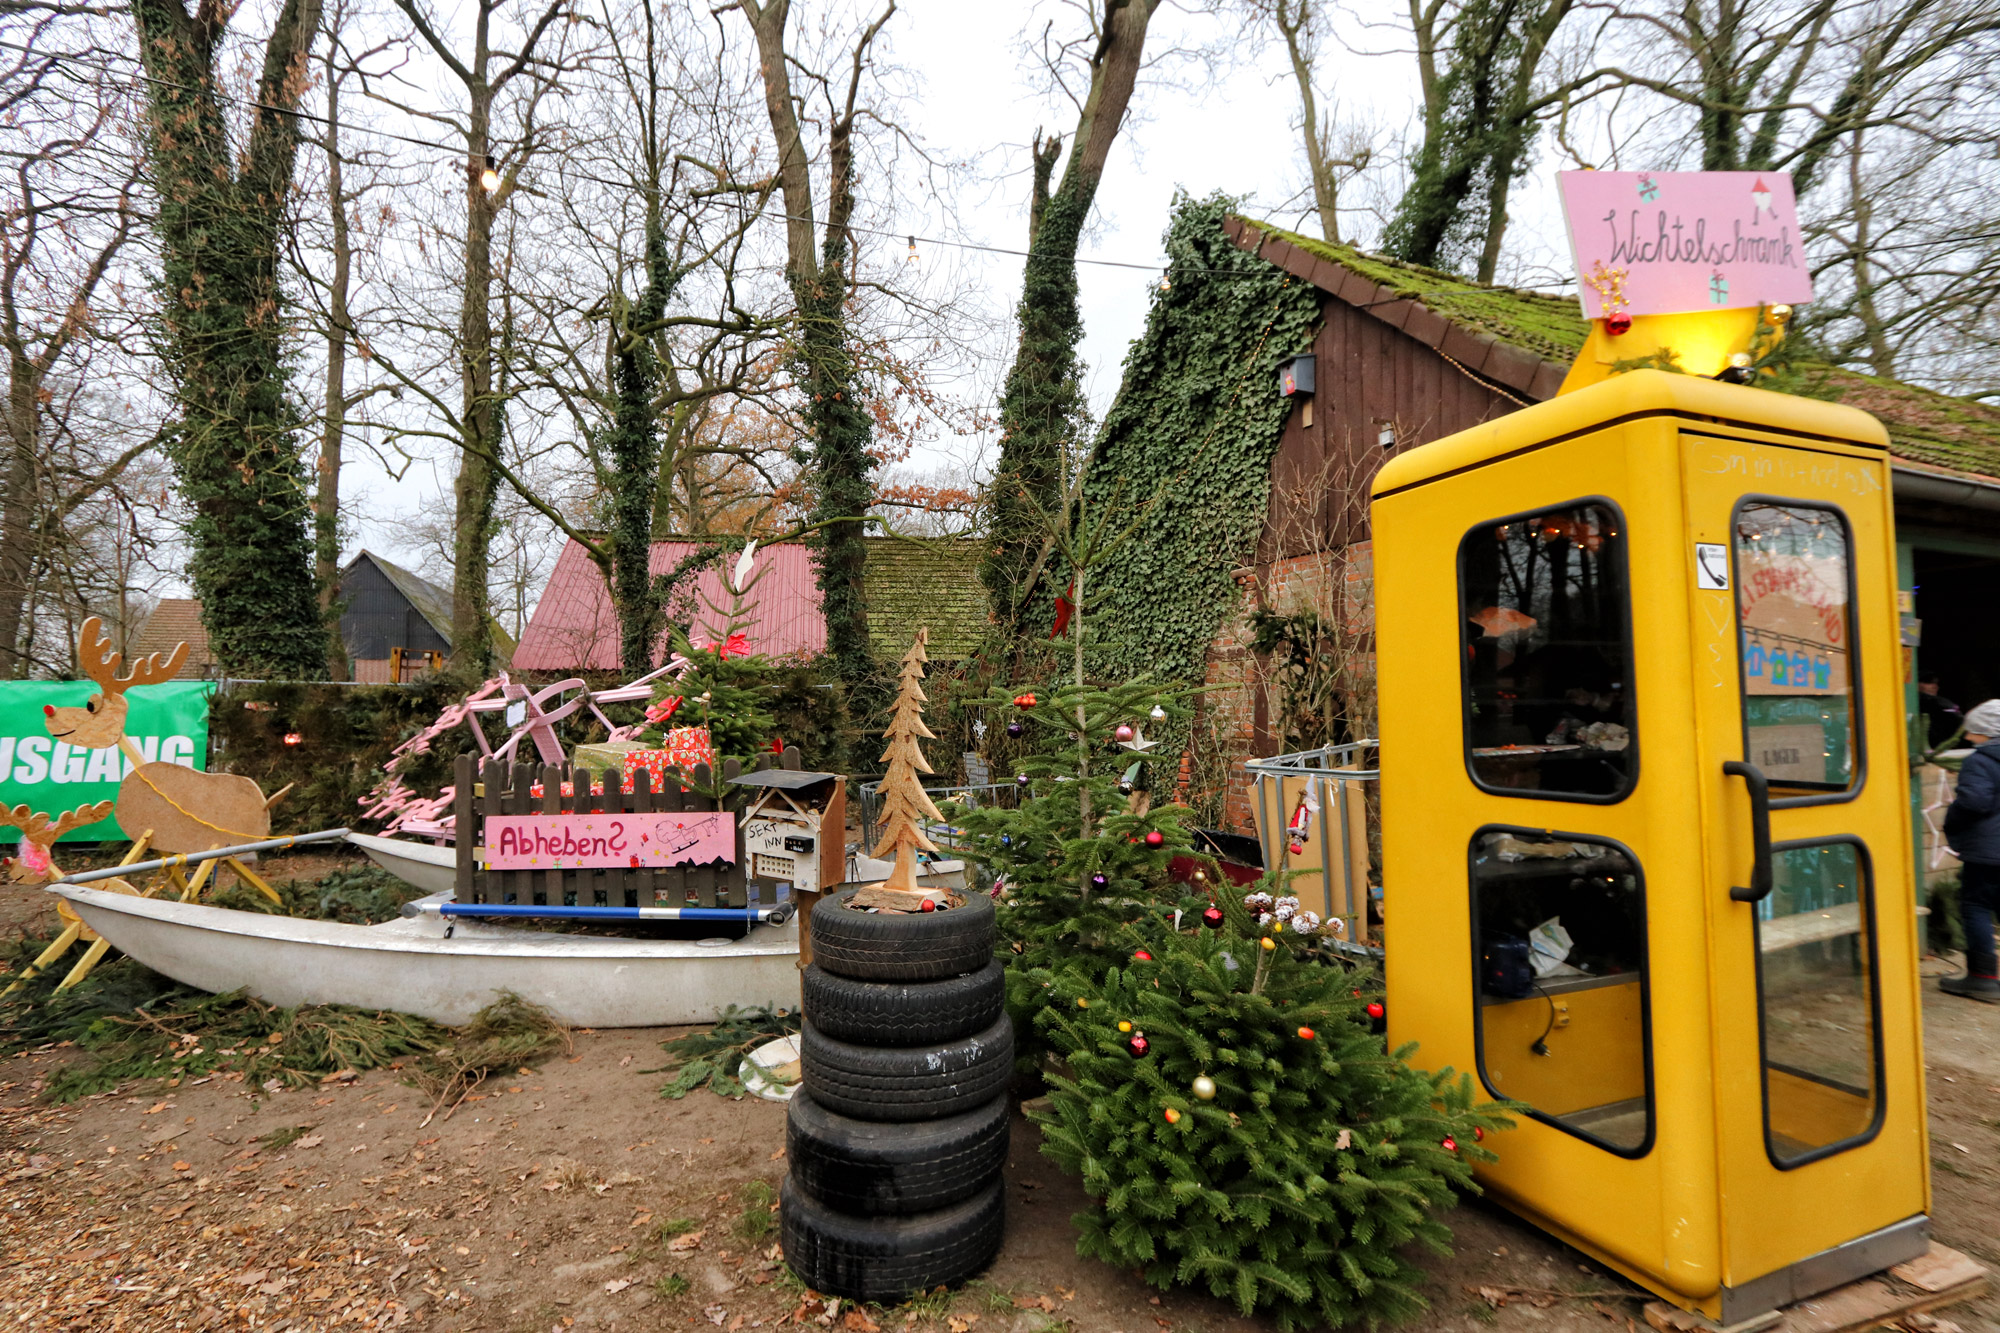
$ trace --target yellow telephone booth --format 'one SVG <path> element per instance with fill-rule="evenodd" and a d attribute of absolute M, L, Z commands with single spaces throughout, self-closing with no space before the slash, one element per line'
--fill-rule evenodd
<path fill-rule="evenodd" d="M 1929 1190 L 1887 438 L 1876 420 L 1854 409 L 1652 369 L 1616 376 L 1395 458 L 1373 484 L 1390 1044 L 1419 1042 L 1419 1064 L 1475 1070 L 1486 1091 L 1529 1107 L 1481 1177 L 1490 1193 L 1518 1213 L 1678 1304 L 1731 1324 L 1923 1253 Z"/>

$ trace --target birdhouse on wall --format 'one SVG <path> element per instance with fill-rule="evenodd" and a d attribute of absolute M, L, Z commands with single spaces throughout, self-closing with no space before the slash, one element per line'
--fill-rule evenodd
<path fill-rule="evenodd" d="M 740 775 L 736 784 L 756 791 L 742 819 L 745 872 L 750 879 L 771 884 L 789 884 L 795 893 L 820 893 L 845 880 L 845 784 L 842 775 L 774 768 Z"/>
<path fill-rule="evenodd" d="M 1279 365 L 1279 392 L 1281 397 L 1291 398 L 1310 397 L 1314 392 L 1315 356 L 1309 354 L 1292 357 Z"/>

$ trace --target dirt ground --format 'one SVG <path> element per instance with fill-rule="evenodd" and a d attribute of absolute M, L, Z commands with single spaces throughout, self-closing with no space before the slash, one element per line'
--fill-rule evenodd
<path fill-rule="evenodd" d="M 696 1094 L 676 1103 L 659 1098 L 662 1030 L 578 1031 L 572 1050 L 513 1078 L 490 1082 L 451 1117 L 422 1125 L 429 1103 L 391 1070 L 275 1095 L 218 1077 L 171 1089 L 148 1082 L 62 1108 L 42 1105 L 37 1091 L 71 1051 L 27 1052 L 0 1065 L 0 1328 L 46 1330 L 293 1329 L 397 1328 L 514 1333 L 607 1329 L 772 1329 L 787 1323 L 827 1324 L 845 1333 L 1169 1333 L 1261 1333 L 1266 1326 L 1198 1294 L 1157 1295 L 1130 1274 L 1075 1257 L 1069 1216 L 1086 1205 L 1075 1184 L 1037 1153 L 1034 1127 L 1017 1118 L 1010 1164 L 1008 1237 L 996 1266 L 967 1290 L 900 1310 L 825 1314 L 809 1307 L 776 1258 L 774 1187 L 785 1170 L 782 1106 Z M 1643 1330 L 1639 1292 L 1497 1209 L 1475 1201 L 1451 1215 L 1458 1254 L 1425 1258 L 1430 1330 Z M 1956 1000 L 1926 988 L 1936 1237 L 2000 1270 L 2000 1009 Z M 1963 1329 L 2000 1329 L 2000 1297 L 1949 1310 Z M 1474 1293 L 1480 1286 L 1549 1294 L 1493 1307 Z M 19 895 L 7 895 L 0 930 L 24 924 Z M 318 857 L 297 873 L 325 873 Z"/>

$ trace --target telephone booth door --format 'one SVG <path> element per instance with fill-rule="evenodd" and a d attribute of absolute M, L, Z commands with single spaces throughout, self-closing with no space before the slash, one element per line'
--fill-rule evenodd
<path fill-rule="evenodd" d="M 1470 1072 L 1484 1092 L 1527 1108 L 1480 1176 L 1497 1200 L 1660 1293 L 1729 1324 L 1922 1252 L 1927 1194 L 1907 813 L 1898 795 L 1903 761 L 1885 437 L 1864 413 L 1684 376 L 1635 371 L 1399 456 L 1376 478 L 1373 510 L 1389 1042 L 1417 1042 L 1416 1064 Z"/>
<path fill-rule="evenodd" d="M 1692 585 L 1693 713 L 1703 769 L 1700 790 L 1713 983 L 1715 1098 L 1726 1285 L 1739 1309 L 1785 1303 L 1923 1252 L 1928 1199 L 1917 960 L 1888 459 L 1869 443 L 1794 437 L 1721 423 L 1680 429 Z"/>

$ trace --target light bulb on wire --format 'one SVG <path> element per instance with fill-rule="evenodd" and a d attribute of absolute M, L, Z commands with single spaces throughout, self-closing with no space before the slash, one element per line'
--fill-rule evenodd
<path fill-rule="evenodd" d="M 914 265 L 918 260 L 918 254 L 915 236 L 911 235 L 907 237 L 908 243 L 906 263 Z"/>
<path fill-rule="evenodd" d="M 479 178 L 480 184 L 485 193 L 490 196 L 498 191 L 502 183 L 494 155 L 487 154 Z"/>

